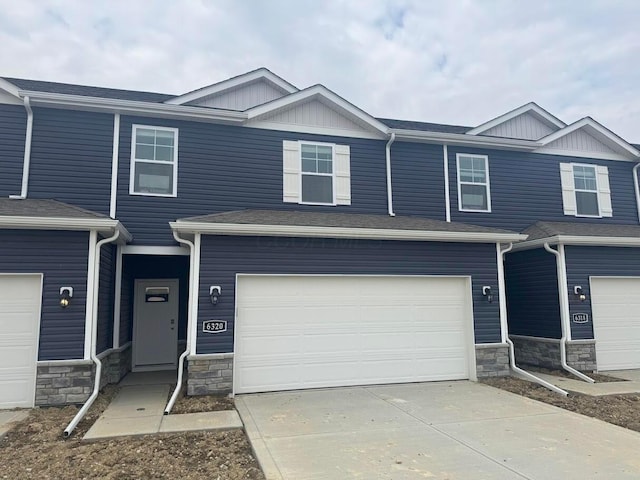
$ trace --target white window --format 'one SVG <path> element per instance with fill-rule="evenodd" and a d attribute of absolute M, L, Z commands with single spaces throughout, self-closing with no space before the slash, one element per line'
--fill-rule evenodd
<path fill-rule="evenodd" d="M 581 217 L 609 217 L 613 216 L 607 167 L 596 165 L 583 164 L 561 163 L 560 167 L 564 214 Z"/>
<path fill-rule="evenodd" d="M 283 201 L 302 204 L 323 205 L 350 205 L 351 201 L 350 174 L 350 147 L 346 145 L 300 141 L 285 141 L 283 143 Z"/>
<path fill-rule="evenodd" d="M 163 196 L 176 197 L 177 190 L 178 130 L 173 128 L 133 125 L 132 137 L 130 194 L 154 196 Z"/>
<path fill-rule="evenodd" d="M 488 157 L 483 155 L 457 154 L 458 196 L 459 211 L 491 212 L 491 206 L 488 162 Z"/>

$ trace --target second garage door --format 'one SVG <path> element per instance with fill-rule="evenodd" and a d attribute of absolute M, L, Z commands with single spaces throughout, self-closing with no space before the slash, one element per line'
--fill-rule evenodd
<path fill-rule="evenodd" d="M 591 278 L 591 285 L 592 305 L 594 336 L 596 343 L 596 354 L 598 370 L 634 369 L 640 368 L 640 294 L 640 278 Z"/>
<path fill-rule="evenodd" d="M 235 341 L 234 388 L 235 393 L 243 393 L 340 386 L 462 379 L 469 378 L 471 352 L 473 347 L 473 326 L 470 293 L 470 279 L 458 277 L 380 277 L 358 276 L 261 276 L 239 275 L 237 283 L 237 309 Z"/>

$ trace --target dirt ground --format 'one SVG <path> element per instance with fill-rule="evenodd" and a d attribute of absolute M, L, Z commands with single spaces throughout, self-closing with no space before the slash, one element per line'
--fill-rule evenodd
<path fill-rule="evenodd" d="M 575 412 L 581 414 L 593 417 L 623 427 L 640 432 L 640 394 L 633 394 L 611 395 L 596 397 L 572 392 L 566 397 L 553 392 L 539 385 L 523 380 L 512 377 L 498 377 L 500 378 L 482 379 L 483 383 Z"/>
<path fill-rule="evenodd" d="M 203 396 L 185 396 L 186 389 L 183 388 L 171 411 L 172 414 L 181 414 L 205 412 L 211 411 L 232 410 L 235 408 L 233 400 L 226 396 L 217 396 L 213 395 Z M 169 391 L 173 393 L 173 388 Z"/>
<path fill-rule="evenodd" d="M 579 380 L 576 376 L 564 370 L 557 370 L 534 366 L 523 365 L 520 367 L 527 371 L 543 373 L 568 378 Z M 615 382 L 627 381 L 627 380 L 614 377 L 610 375 L 595 373 L 591 372 L 583 371 L 583 373 L 588 376 L 594 380 L 598 383 Z"/>
<path fill-rule="evenodd" d="M 82 442 L 81 438 L 106 407 L 118 389 L 108 385 L 69 439 L 62 439 L 62 432 L 78 410 L 76 406 L 33 409 L 28 418 L 19 423 L 0 440 L 0 479 L 21 479 L 56 480 L 64 478 L 73 479 L 95 479 L 118 480 L 178 478 L 188 480 L 202 479 L 213 480 L 234 480 L 238 479 L 263 480 L 263 475 L 252 453 L 247 438 L 242 430 L 223 432 L 207 432 L 131 437 L 92 442 Z M 220 410 L 234 406 L 231 400 L 226 398 L 208 397 L 187 397 L 176 403 L 182 413 L 202 411 L 207 408 Z"/>

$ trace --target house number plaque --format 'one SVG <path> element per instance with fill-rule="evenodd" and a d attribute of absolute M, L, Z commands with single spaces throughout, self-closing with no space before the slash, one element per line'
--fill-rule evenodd
<path fill-rule="evenodd" d="M 204 320 L 203 323 L 203 332 L 213 334 L 225 332 L 227 331 L 227 320 Z"/>
<path fill-rule="evenodd" d="M 572 319 L 573 323 L 586 323 L 589 321 L 589 317 L 588 313 L 576 313 L 572 314 Z"/>

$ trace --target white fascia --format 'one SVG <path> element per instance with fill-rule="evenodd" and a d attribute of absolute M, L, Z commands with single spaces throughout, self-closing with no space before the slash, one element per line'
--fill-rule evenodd
<path fill-rule="evenodd" d="M 18 87 L 6 80 L 2 78 L 0 78 L 0 89 L 19 99 L 20 97 L 20 91 Z"/>
<path fill-rule="evenodd" d="M 589 117 L 585 117 L 564 128 L 545 137 L 539 140 L 542 148 L 539 150 L 543 151 L 545 146 L 573 132 L 584 128 L 586 132 L 607 145 L 622 155 L 630 156 L 629 160 L 636 160 L 640 155 L 640 151 L 631 145 L 623 139 L 596 121 Z M 584 155 L 591 156 L 598 155 L 598 152 L 583 152 Z"/>
<path fill-rule="evenodd" d="M 578 246 L 591 246 L 614 247 L 640 247 L 640 237 L 629 237 L 581 236 L 558 235 L 519 243 L 513 246 L 513 251 L 526 250 L 540 248 L 546 243 L 551 245 L 560 244 Z"/>
<path fill-rule="evenodd" d="M 464 242 L 477 243 L 514 242 L 526 240 L 527 235 L 506 233 L 465 232 L 410 230 L 338 227 L 283 225 L 235 224 L 196 222 L 178 221 L 169 223 L 172 229 L 180 232 L 225 235 L 252 236 L 274 236 L 363 239 L 387 240 L 423 241 Z"/>
<path fill-rule="evenodd" d="M 294 86 L 265 68 L 261 68 L 256 70 L 201 88 L 185 94 L 165 101 L 165 104 L 179 105 L 190 102 L 219 93 L 247 84 L 255 82 L 259 80 L 265 80 L 281 90 L 285 94 L 295 93 L 299 90 Z"/>
<path fill-rule="evenodd" d="M 521 151 L 533 151 L 540 147 L 540 143 L 536 141 L 512 139 L 497 137 L 486 137 L 464 134 L 445 133 L 421 131 L 401 129 L 391 129 L 390 131 L 396 133 L 397 140 L 401 140 L 417 142 L 440 143 L 445 143 L 449 145 L 462 146 L 472 146 L 484 148 L 507 149 Z"/>
<path fill-rule="evenodd" d="M 130 241 L 132 237 L 125 227 L 117 220 L 109 219 L 92 219 L 80 218 L 58 217 L 42 217 L 20 216 L 0 216 L 0 228 L 32 229 L 43 230 L 52 230 L 89 231 L 93 230 L 103 232 L 114 232 L 116 229 L 120 231 L 119 239 L 124 242 Z"/>
<path fill-rule="evenodd" d="M 371 128 L 385 135 L 389 135 L 389 128 L 384 124 L 367 113 L 339 96 L 322 85 L 316 85 L 311 87 L 261 105 L 251 108 L 245 112 L 250 120 L 272 113 L 285 108 L 289 108 L 301 103 L 317 98 L 321 98 L 326 101 L 339 111 L 350 117 L 354 118 L 357 122 L 366 124 Z"/>
<path fill-rule="evenodd" d="M 478 135 L 494 127 L 526 113 L 531 113 L 552 128 L 559 129 L 566 127 L 566 124 L 550 113 L 543 109 L 533 102 L 531 102 L 524 105 L 482 124 L 466 133 L 468 135 Z"/>
<path fill-rule="evenodd" d="M 33 105 L 52 107 L 73 107 L 81 110 L 98 111 L 144 116 L 153 116 L 157 118 L 170 118 L 232 124 L 242 124 L 247 118 L 246 113 L 220 109 L 196 107 L 137 101 L 113 99 L 41 92 L 27 91 L 20 91 L 21 96 L 29 96 Z"/>

